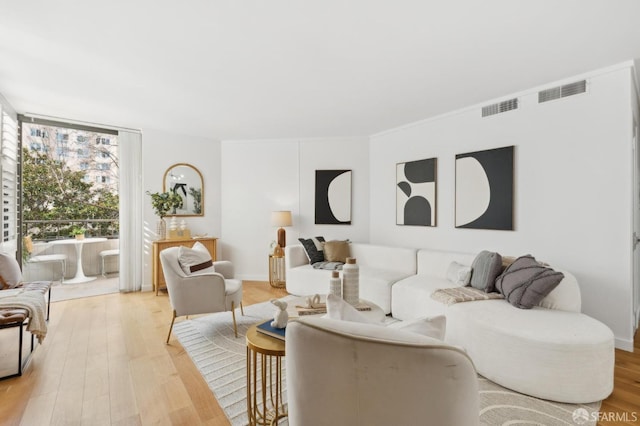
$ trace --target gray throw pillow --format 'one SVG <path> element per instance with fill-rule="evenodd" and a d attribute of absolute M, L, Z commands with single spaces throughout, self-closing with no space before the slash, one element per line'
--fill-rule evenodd
<path fill-rule="evenodd" d="M 475 258 L 472 265 L 472 272 L 470 284 L 473 287 L 484 291 L 488 293 L 495 291 L 495 281 L 502 271 L 502 256 L 496 252 L 482 251 Z"/>
<path fill-rule="evenodd" d="M 506 300 L 514 306 L 523 309 L 529 309 L 539 304 L 541 300 L 549 294 L 561 281 L 565 276 L 561 273 L 542 265 L 529 255 L 520 257 L 505 269 L 505 270 L 496 280 L 496 289 L 505 296 Z"/>

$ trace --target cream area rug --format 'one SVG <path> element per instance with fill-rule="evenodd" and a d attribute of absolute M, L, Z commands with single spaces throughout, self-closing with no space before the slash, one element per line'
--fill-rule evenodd
<path fill-rule="evenodd" d="M 96 280 L 84 283 L 70 284 L 58 281 L 54 282 L 51 292 L 51 301 L 55 302 L 74 299 L 89 297 L 120 292 L 119 291 L 119 278 L 117 275 L 112 277 L 106 278 L 98 276 Z"/>
<path fill-rule="evenodd" d="M 268 302 L 244 307 L 245 317 L 236 312 L 239 338 L 234 337 L 231 312 L 218 313 L 180 322 L 174 325 L 174 333 L 201 373 L 220 404 L 232 425 L 247 425 L 246 382 L 246 348 L 244 336 L 251 325 L 272 316 L 275 308 Z M 599 410 L 600 403 L 586 404 L 565 404 L 542 400 L 514 392 L 479 376 L 480 398 L 480 421 L 482 425 L 543 425 L 547 426 L 574 425 L 596 425 L 591 414 Z M 285 393 L 284 397 L 286 401 L 286 384 L 284 384 Z M 278 424 L 287 424 L 285 421 Z"/>

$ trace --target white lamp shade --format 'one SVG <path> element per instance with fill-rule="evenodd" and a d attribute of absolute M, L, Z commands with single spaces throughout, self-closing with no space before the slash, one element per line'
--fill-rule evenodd
<path fill-rule="evenodd" d="M 291 211 L 273 211 L 271 214 L 271 222 L 272 226 L 277 227 L 284 227 L 292 225 L 292 218 Z"/>

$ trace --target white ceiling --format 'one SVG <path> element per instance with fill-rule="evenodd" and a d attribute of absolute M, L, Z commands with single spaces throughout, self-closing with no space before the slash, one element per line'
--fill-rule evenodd
<path fill-rule="evenodd" d="M 32 113 L 141 129 L 155 129 L 216 139 L 347 136 L 368 135 L 390 128 L 631 59 L 640 58 L 640 0 L 411 0 L 185 0 L 35 0 L 23 1 L 13 0 L 0 3 L 0 91 L 19 113 Z"/>

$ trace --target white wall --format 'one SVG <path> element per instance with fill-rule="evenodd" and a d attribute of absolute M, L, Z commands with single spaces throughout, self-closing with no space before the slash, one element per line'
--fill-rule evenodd
<path fill-rule="evenodd" d="M 482 119 L 479 106 L 372 136 L 370 144 L 370 196 L 371 202 L 370 235 L 372 243 L 470 252 L 474 253 L 484 249 L 493 250 L 505 255 L 520 255 L 528 253 L 574 273 L 581 285 L 583 311 L 607 324 L 616 333 L 618 347 L 632 347 L 633 339 L 630 323 L 632 294 L 630 237 L 631 233 L 630 102 L 630 69 L 627 65 L 588 77 L 588 93 L 541 104 L 537 104 L 537 90 L 518 94 L 521 107 L 517 110 Z M 515 144 L 515 231 L 501 231 L 458 229 L 454 228 L 455 154 L 500 147 Z M 438 157 L 437 215 L 438 227 L 395 226 L 395 163 Z"/>
<path fill-rule="evenodd" d="M 640 138 L 640 100 L 637 81 L 637 74 L 632 74 L 631 77 L 632 96 L 630 100 L 633 114 L 633 120 L 632 139 L 635 134 L 635 150 L 632 156 L 632 167 L 636 171 L 633 178 L 636 186 L 633 186 L 631 196 L 634 203 L 634 212 L 635 212 L 633 228 L 636 235 L 640 235 L 640 202 L 638 193 L 640 192 L 640 149 L 638 149 Z M 637 330 L 640 320 L 640 245 L 634 249 L 633 262 L 634 262 L 633 271 L 633 307 L 634 317 L 632 323 L 633 330 Z M 636 64 L 636 70 L 637 72 L 640 64 Z"/>
<path fill-rule="evenodd" d="M 220 167 L 221 161 L 219 141 L 158 131 L 150 129 L 145 129 L 142 136 L 143 178 L 143 191 L 156 192 L 163 191 L 163 177 L 166 170 L 175 163 L 189 163 L 198 169 L 203 176 L 204 184 L 204 217 L 188 217 L 184 218 L 193 235 L 206 233 L 210 236 L 220 237 L 221 231 L 220 194 Z M 144 199 L 144 265 L 144 284 L 143 291 L 152 289 L 151 266 L 151 243 L 156 237 L 155 231 L 157 219 L 151 206 L 150 197 L 145 194 Z"/>
<path fill-rule="evenodd" d="M 369 222 L 368 203 L 369 186 L 368 165 L 368 139 L 353 139 L 269 140 L 247 141 L 222 141 L 222 234 L 220 244 L 223 248 L 224 258 L 233 261 L 238 276 L 244 279 L 268 280 L 268 258 L 270 243 L 276 239 L 276 229 L 270 225 L 270 213 L 275 210 L 292 210 L 293 226 L 286 229 L 287 235 L 287 244 L 297 244 L 297 238 L 322 235 L 330 239 L 341 239 L 348 238 L 355 241 L 368 241 Z M 352 194 L 352 225 L 314 225 L 314 203 L 315 171 L 325 169 L 353 169 Z"/>

